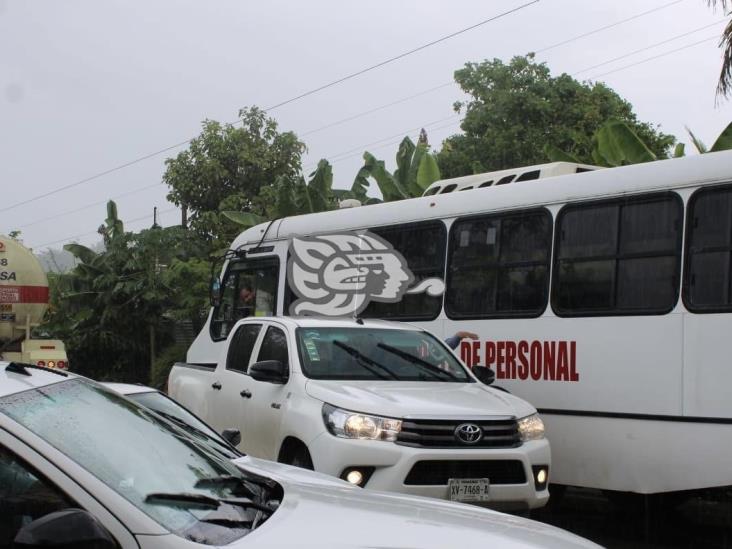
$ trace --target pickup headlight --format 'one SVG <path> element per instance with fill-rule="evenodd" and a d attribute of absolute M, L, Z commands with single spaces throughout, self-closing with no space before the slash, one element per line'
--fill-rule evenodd
<path fill-rule="evenodd" d="M 329 432 L 335 436 L 343 438 L 371 440 L 396 441 L 397 436 L 401 429 L 402 420 L 358 413 L 337 408 L 326 403 L 323 407 L 322 412 L 324 422 Z"/>
<path fill-rule="evenodd" d="M 531 415 L 518 420 L 518 429 L 520 436 L 522 442 L 544 438 L 545 434 L 545 428 L 542 420 L 537 413 Z"/>

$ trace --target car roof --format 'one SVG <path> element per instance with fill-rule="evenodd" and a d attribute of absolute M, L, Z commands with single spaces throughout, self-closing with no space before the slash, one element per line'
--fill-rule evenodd
<path fill-rule="evenodd" d="M 53 384 L 73 378 L 80 377 L 68 372 L 53 371 L 48 369 L 30 368 L 25 369 L 29 375 L 12 371 L 8 371 L 7 367 L 12 363 L 0 360 L 0 397 L 18 393 L 23 391 Z"/>
<path fill-rule="evenodd" d="M 310 316 L 273 316 L 271 317 L 249 317 L 239 322 L 255 323 L 267 320 L 276 321 L 289 326 L 308 328 L 322 327 L 341 328 L 347 327 L 352 328 L 367 329 L 372 328 L 415 331 L 424 331 L 420 328 L 406 323 L 372 319 L 362 319 L 354 317 L 332 317 Z"/>
<path fill-rule="evenodd" d="M 155 389 L 147 386 L 135 384 L 122 383 L 112 382 L 102 382 L 102 385 L 121 394 L 126 395 L 140 394 L 142 393 L 159 392 Z"/>

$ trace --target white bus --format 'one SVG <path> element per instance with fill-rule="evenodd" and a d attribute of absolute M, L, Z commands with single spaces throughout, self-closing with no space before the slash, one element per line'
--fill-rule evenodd
<path fill-rule="evenodd" d="M 428 279 L 444 279 L 444 292 L 407 293 L 399 302 L 371 301 L 360 315 L 412 322 L 447 338 L 461 329 L 478 333 L 480 341 L 462 341 L 459 353 L 469 365 L 482 364 L 495 370 L 496 383 L 534 404 L 543 415 L 553 453 L 552 483 L 649 494 L 732 485 L 732 295 L 732 152 L 721 152 L 618 168 L 597 170 L 381 204 L 281 219 L 246 230 L 236 239 L 222 273 L 221 296 L 189 352 L 189 363 L 214 364 L 227 331 L 241 315 L 287 314 L 296 298 L 288 282 L 288 257 L 293 239 L 309 235 L 369 231 L 391 244 L 407 261 L 413 285 Z M 238 301 L 245 285 L 257 296 L 246 305 Z M 320 289 L 316 276 L 306 282 L 314 293 Z"/>

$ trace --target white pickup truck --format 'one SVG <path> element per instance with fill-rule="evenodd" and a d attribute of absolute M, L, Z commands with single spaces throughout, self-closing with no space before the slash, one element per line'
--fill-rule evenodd
<path fill-rule="evenodd" d="M 482 383 L 443 343 L 428 332 L 403 324 L 366 320 L 281 317 L 250 317 L 235 324 L 216 366 L 176 363 L 169 377 L 169 394 L 218 429 L 237 428 L 241 431 L 240 449 L 251 455 L 309 468 L 341 478 L 361 487 L 476 503 L 503 509 L 525 509 L 543 506 L 548 500 L 550 453 L 542 422 L 533 407 L 521 399 Z"/>

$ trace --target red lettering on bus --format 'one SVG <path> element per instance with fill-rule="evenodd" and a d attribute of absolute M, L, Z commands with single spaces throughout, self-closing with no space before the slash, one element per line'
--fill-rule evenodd
<path fill-rule="evenodd" d="M 529 364 L 528 360 L 527 355 L 529 348 L 528 342 L 522 340 L 518 344 L 518 357 L 519 363 L 517 374 L 518 379 L 525 380 L 528 378 L 529 372 Z"/>
<path fill-rule="evenodd" d="M 543 341 L 543 378 L 546 380 L 556 380 L 555 367 L 556 363 L 555 360 L 556 356 L 555 352 L 556 348 L 556 342 L 552 341 L 551 342 Z"/>
<path fill-rule="evenodd" d="M 531 343 L 530 358 L 530 374 L 533 380 L 537 380 L 541 378 L 542 366 L 542 347 L 541 342 L 535 341 Z"/>
<path fill-rule="evenodd" d="M 495 342 L 491 341 L 486 341 L 485 346 L 485 366 L 490 367 L 495 362 L 496 356 L 496 347 Z"/>
<path fill-rule="evenodd" d="M 576 382 L 579 381 L 579 376 L 576 370 L 576 342 L 571 340 L 570 345 L 570 381 Z"/>
<path fill-rule="evenodd" d="M 498 341 L 496 344 L 496 370 L 497 378 L 502 379 L 506 378 L 504 366 L 505 362 L 505 349 L 506 341 Z"/>
<path fill-rule="evenodd" d="M 471 342 L 472 352 L 472 366 L 476 366 L 479 365 L 480 361 L 479 354 L 480 346 L 480 342 L 478 341 L 473 341 Z"/>
<path fill-rule="evenodd" d="M 560 381 L 569 381 L 569 366 L 568 361 L 567 346 L 565 341 L 560 341 L 558 345 L 558 350 L 556 364 L 557 362 L 557 368 L 556 379 Z"/>
<path fill-rule="evenodd" d="M 517 355 L 516 343 L 512 341 L 506 341 L 506 374 L 509 379 L 516 379 L 517 375 L 516 368 L 516 353 Z"/>
<path fill-rule="evenodd" d="M 467 366 L 472 367 L 473 365 L 471 361 L 472 355 L 471 357 L 471 352 L 472 346 L 470 341 L 464 340 L 460 342 L 460 355 L 461 359 Z"/>

